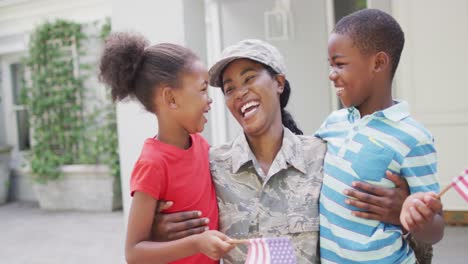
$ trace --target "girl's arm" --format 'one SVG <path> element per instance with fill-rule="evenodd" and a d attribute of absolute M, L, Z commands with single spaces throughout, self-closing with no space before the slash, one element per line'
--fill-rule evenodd
<path fill-rule="evenodd" d="M 151 229 L 157 202 L 154 198 L 147 194 L 140 192 L 135 192 L 130 212 L 127 230 L 127 234 L 125 250 L 126 259 L 129 264 L 136 263 L 165 263 L 176 260 L 199 253 L 202 253 L 213 259 L 218 259 L 234 247 L 230 243 L 226 242 L 229 238 L 223 234 L 217 231 L 209 231 L 192 236 L 168 242 L 151 242 Z"/>

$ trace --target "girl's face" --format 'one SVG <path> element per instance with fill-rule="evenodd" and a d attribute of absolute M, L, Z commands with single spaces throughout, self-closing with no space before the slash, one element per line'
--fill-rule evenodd
<path fill-rule="evenodd" d="M 187 72 L 182 74 L 181 79 L 181 87 L 173 90 L 177 98 L 177 111 L 175 117 L 180 125 L 190 134 L 202 132 L 207 121 L 206 115 L 210 109 L 211 99 L 208 95 L 208 74 L 207 70 L 201 61 L 195 61 L 191 66 Z"/>
<path fill-rule="evenodd" d="M 353 106 L 358 107 L 367 102 L 372 97 L 374 92 L 372 88 L 373 76 L 373 65 L 372 57 L 363 55 L 357 46 L 355 46 L 352 39 L 346 35 L 338 34 L 335 33 L 330 36 L 328 43 L 328 53 L 331 70 L 328 78 L 333 82 L 336 89 L 336 93 L 345 107 L 349 107 Z"/>
<path fill-rule="evenodd" d="M 222 76 L 223 89 L 225 97 L 225 102 L 231 113 L 242 127 L 245 133 L 252 136 L 258 135 L 267 131 L 272 127 L 281 127 L 281 114 L 279 97 L 283 90 L 285 81 L 284 76 L 278 75 L 273 78 L 263 65 L 248 59 L 239 59 L 230 63 L 225 69 Z"/>

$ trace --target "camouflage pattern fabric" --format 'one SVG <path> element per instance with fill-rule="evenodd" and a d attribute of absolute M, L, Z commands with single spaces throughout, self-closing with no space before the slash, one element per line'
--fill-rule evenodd
<path fill-rule="evenodd" d="M 319 228 L 319 213 L 318 202 L 322 181 L 322 169 L 326 146 L 322 141 L 316 138 L 303 136 L 297 136 L 284 127 L 283 144 L 267 174 L 263 173 L 254 156 L 243 133 L 230 143 L 210 150 L 210 163 L 218 199 L 220 226 L 221 231 L 234 238 L 246 238 L 286 236 L 290 237 L 296 252 L 298 263 L 319 263 L 320 259 L 318 254 Z M 239 246 L 230 252 L 224 259 L 224 263 L 243 264 L 246 258 L 247 247 Z"/>
<path fill-rule="evenodd" d="M 214 65 L 209 70 L 210 79 L 209 80 L 210 85 L 216 87 L 222 87 L 222 84 L 220 76 L 221 74 L 228 64 L 238 59 L 249 59 L 271 67 L 277 74 L 286 74 L 286 69 L 283 57 L 278 49 L 272 45 L 264 41 L 256 39 L 245 39 L 224 49 L 220 57 Z"/>
<path fill-rule="evenodd" d="M 433 249 L 432 245 L 417 241 L 410 235 L 407 238 L 407 240 L 412 249 L 414 250 L 417 261 L 417 264 L 430 264 L 432 263 L 433 253 Z"/>

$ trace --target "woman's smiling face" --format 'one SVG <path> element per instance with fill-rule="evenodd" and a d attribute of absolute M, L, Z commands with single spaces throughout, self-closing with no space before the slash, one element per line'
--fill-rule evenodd
<path fill-rule="evenodd" d="M 265 67 L 261 64 L 248 59 L 239 59 L 230 63 L 224 70 L 222 76 L 222 87 L 225 97 L 225 101 L 228 108 L 237 121 L 242 126 L 245 133 L 249 135 L 257 135 L 267 131 L 273 126 L 278 127 L 277 121 L 281 128 L 281 114 L 279 97 L 284 88 L 285 79 L 283 75 L 272 76 Z"/>

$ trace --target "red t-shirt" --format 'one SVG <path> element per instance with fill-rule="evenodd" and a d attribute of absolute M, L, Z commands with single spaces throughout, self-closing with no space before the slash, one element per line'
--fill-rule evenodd
<path fill-rule="evenodd" d="M 136 191 L 143 192 L 153 197 L 157 200 L 173 201 L 173 205 L 167 212 L 178 212 L 183 211 L 198 210 L 202 212 L 202 217 L 206 217 L 210 219 L 209 226 L 210 230 L 218 230 L 218 209 L 215 191 L 212 181 L 209 166 L 209 145 L 201 135 L 193 134 L 191 138 L 192 143 L 189 149 L 185 150 L 161 142 L 154 138 L 146 140 L 139 158 L 135 165 L 131 178 L 130 184 L 131 196 Z M 197 254 L 171 263 L 190 264 L 208 264 L 218 263 L 201 254 Z"/>

